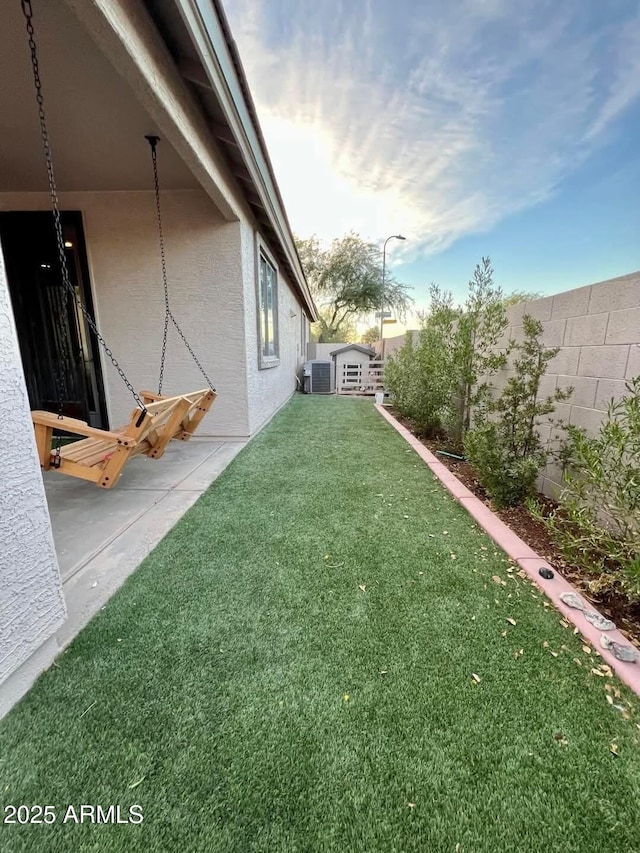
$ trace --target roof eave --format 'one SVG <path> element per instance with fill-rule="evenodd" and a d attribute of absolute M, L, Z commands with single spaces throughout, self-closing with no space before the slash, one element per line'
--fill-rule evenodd
<path fill-rule="evenodd" d="M 215 134 L 218 142 L 223 141 L 237 149 L 246 168 L 246 174 L 234 176 L 248 185 L 241 184 L 240 188 L 250 204 L 262 212 L 271 225 L 283 253 L 292 283 L 311 321 L 318 321 L 318 313 L 307 283 L 264 138 L 248 83 L 228 21 L 220 0 L 175 0 L 194 47 L 198 54 L 208 85 L 215 96 L 225 117 L 225 123 Z"/>

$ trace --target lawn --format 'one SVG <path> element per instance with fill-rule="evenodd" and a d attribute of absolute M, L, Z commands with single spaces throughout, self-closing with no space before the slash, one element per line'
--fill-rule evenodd
<path fill-rule="evenodd" d="M 640 704 L 617 682 L 590 672 L 600 662 L 516 572 L 389 425 L 376 414 L 370 400 L 296 397 L 226 470 L 0 727 L 0 783 L 5 803 L 53 804 L 58 820 L 52 825 L 1 827 L 0 851 L 59 851 L 300 851 L 496 853 L 517 851 L 627 853 L 640 850 Z M 143 824 L 99 826 L 62 821 L 67 804 L 120 804 L 123 817 L 132 803 L 142 806 Z"/>

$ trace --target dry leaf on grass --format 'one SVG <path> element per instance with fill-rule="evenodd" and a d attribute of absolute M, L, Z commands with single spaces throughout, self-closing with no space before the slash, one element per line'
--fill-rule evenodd
<path fill-rule="evenodd" d="M 513 626 L 514 626 L 517 624 L 515 619 L 514 619 L 511 617 L 507 617 L 506 620 L 507 622 Z"/>
<path fill-rule="evenodd" d="M 480 683 L 481 679 L 480 678 L 476 673 L 472 673 L 471 677 L 474 682 L 476 683 Z"/>
<path fill-rule="evenodd" d="M 366 590 L 366 586 L 365 584 L 361 584 L 357 587 L 363 592 Z"/>
<path fill-rule="evenodd" d="M 583 644 L 582 649 L 585 654 L 591 654 L 592 652 L 591 648 L 588 646 Z"/>
<path fill-rule="evenodd" d="M 617 744 L 613 743 L 612 742 L 610 749 L 610 751 L 613 755 L 618 756 L 619 754 L 619 749 Z"/>

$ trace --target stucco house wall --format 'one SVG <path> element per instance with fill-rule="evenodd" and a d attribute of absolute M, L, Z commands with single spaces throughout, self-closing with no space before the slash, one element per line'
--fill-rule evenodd
<path fill-rule="evenodd" d="M 203 16 L 192 2 L 149 3 L 144 0 L 53 0 L 37 5 L 38 44 L 61 209 L 82 211 L 95 316 L 105 339 L 137 390 L 156 390 L 165 309 L 152 178 L 144 134 L 155 133 L 163 139 L 158 154 L 171 309 L 218 391 L 218 398 L 198 434 L 244 438 L 259 429 L 293 392 L 309 325 L 301 313 L 315 314 L 231 35 L 225 31 L 214 4 L 205 4 Z M 12 467 L 3 469 L 0 493 L 0 677 L 0 714 L 53 659 L 57 651 L 54 633 L 64 619 L 65 611 L 8 290 L 0 269 L 0 428 L 12 437 Z M 19 4 L 11 4 L 0 32 L 4 67 L 11 70 L 0 82 L 0 106 L 8 128 L 0 152 L 0 211 L 50 211 L 24 28 Z M 270 370 L 259 370 L 255 247 L 258 221 L 291 279 L 279 268 L 279 364 Z M 174 329 L 170 328 L 163 392 L 173 393 L 205 387 L 204 381 Z M 116 427 L 127 421 L 134 403 L 104 354 L 100 351 L 110 425 Z"/>
<path fill-rule="evenodd" d="M 220 395 L 201 426 L 200 435 L 248 436 L 249 432 L 247 389 L 243 364 L 245 356 L 242 258 L 240 250 L 240 224 L 224 222 L 203 190 L 169 190 L 162 193 L 163 226 L 172 311 Z M 82 210 L 96 317 L 104 337 L 137 390 L 157 390 L 164 312 L 164 300 L 154 196 L 149 192 L 88 192 L 61 194 L 62 209 Z M 170 394 L 206 387 L 206 383 L 174 329 L 170 326 L 163 391 Z M 135 403 L 105 355 L 101 353 L 110 423 L 114 427 L 126 422 Z M 50 201 L 45 194 L 0 194 L 0 210 L 50 210 Z"/>
<path fill-rule="evenodd" d="M 65 606 L 34 435 L 15 326 L 13 320 L 2 256 L 0 252 L 0 402 L 0 433 L 11 441 L 0 476 L 0 684 L 37 649 L 51 637 L 65 619 Z"/>
<path fill-rule="evenodd" d="M 242 225 L 242 244 L 244 279 L 246 361 L 249 407 L 249 426 L 251 434 L 255 432 L 270 419 L 298 388 L 298 375 L 306 345 L 307 324 L 303 322 L 303 311 L 285 276 L 275 261 L 261 235 L 248 222 Z M 259 359 L 258 308 L 258 290 L 257 269 L 259 253 L 262 248 L 277 270 L 277 284 L 278 310 L 277 314 L 279 357 L 277 366 L 261 368 Z"/>

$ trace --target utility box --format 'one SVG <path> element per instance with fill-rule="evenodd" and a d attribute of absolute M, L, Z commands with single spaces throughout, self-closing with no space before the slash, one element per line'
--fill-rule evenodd
<path fill-rule="evenodd" d="M 305 362 L 303 366 L 303 388 L 305 393 L 316 394 L 329 394 L 334 392 L 333 369 L 333 362 L 328 360 L 314 359 Z"/>

